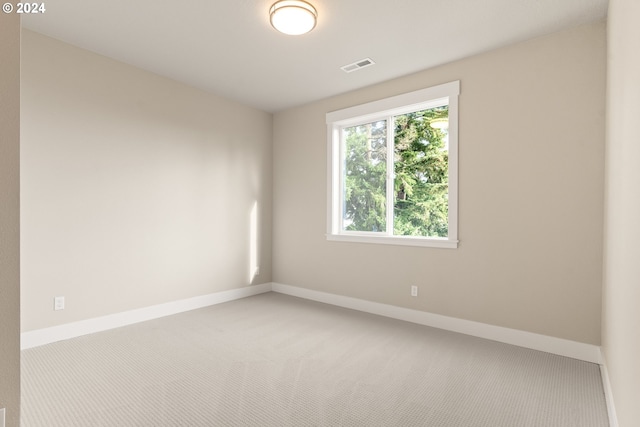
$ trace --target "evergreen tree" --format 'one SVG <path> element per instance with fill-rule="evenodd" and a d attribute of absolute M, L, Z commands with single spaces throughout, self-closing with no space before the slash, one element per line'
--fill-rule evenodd
<path fill-rule="evenodd" d="M 386 227 L 386 163 L 387 159 L 386 146 L 386 121 L 381 121 L 346 129 L 345 180 L 345 228 L 349 230 L 362 231 L 384 231 Z"/>
<path fill-rule="evenodd" d="M 394 216 L 394 235 L 446 237 L 448 233 L 448 151 L 446 145 L 446 131 L 434 128 L 430 125 L 434 120 L 448 117 L 448 106 L 405 114 L 394 117 Z M 385 120 L 345 129 L 345 150 L 344 221 L 346 230 L 365 231 L 384 231 L 386 227 L 387 133 Z"/>
<path fill-rule="evenodd" d="M 394 148 L 395 162 L 394 235 L 444 237 L 448 236 L 448 154 L 445 131 L 431 127 L 432 120 L 448 117 L 448 107 L 440 107 L 395 117 L 395 135 Z"/>

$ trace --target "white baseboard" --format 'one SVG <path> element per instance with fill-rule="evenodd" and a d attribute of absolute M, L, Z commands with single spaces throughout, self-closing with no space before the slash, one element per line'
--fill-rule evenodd
<path fill-rule="evenodd" d="M 26 349 L 59 341 L 192 310 L 271 291 L 392 318 L 524 347 L 600 364 L 602 363 L 600 347 L 593 345 L 487 324 L 379 303 L 276 283 L 265 283 L 166 303 L 42 329 L 21 333 L 21 348 Z"/>
<path fill-rule="evenodd" d="M 601 354 L 601 360 L 600 369 L 604 391 L 608 414 L 609 422 L 610 427 L 618 427 L 618 423 L 617 416 L 615 408 L 610 380 L 607 366 L 605 354 Z"/>
<path fill-rule="evenodd" d="M 272 290 L 276 292 L 378 315 L 474 336 L 523 347 L 599 364 L 601 363 L 601 355 L 599 346 L 518 330 L 461 319 L 410 309 L 317 291 L 272 282 Z"/>
<path fill-rule="evenodd" d="M 598 346 L 492 325 L 410 309 L 277 283 L 265 283 L 171 302 L 114 314 L 32 331 L 21 333 L 21 349 L 26 349 L 89 334 L 205 307 L 272 291 L 297 297 L 419 324 L 537 350 L 599 364 L 602 378 L 610 425 L 612 427 L 618 427 L 617 419 L 605 357 Z"/>
<path fill-rule="evenodd" d="M 234 300 L 271 291 L 271 283 L 267 283 L 235 289 L 205 295 L 132 310 L 37 330 L 21 333 L 21 349 L 26 349 L 76 337 L 158 318 Z"/>

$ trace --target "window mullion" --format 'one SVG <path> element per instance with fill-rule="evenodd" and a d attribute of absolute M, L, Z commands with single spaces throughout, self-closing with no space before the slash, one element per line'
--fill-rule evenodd
<path fill-rule="evenodd" d="M 388 116 L 387 119 L 387 168 L 386 203 L 386 234 L 392 237 L 394 226 L 394 190 L 395 176 L 394 153 L 394 143 L 395 137 L 394 133 L 395 127 L 393 116 Z"/>
<path fill-rule="evenodd" d="M 339 127 L 339 147 L 338 168 L 339 172 L 338 183 L 339 192 L 338 203 L 339 204 L 338 209 L 339 214 L 338 217 L 338 228 L 339 232 L 344 231 L 345 203 L 344 190 L 346 187 L 346 173 L 345 166 L 346 144 L 343 127 Z"/>

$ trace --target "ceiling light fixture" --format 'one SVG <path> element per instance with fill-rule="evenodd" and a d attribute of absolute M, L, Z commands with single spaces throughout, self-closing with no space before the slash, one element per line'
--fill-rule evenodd
<path fill-rule="evenodd" d="M 301 0 L 279 0 L 271 6 L 269 13 L 271 25 L 277 30 L 285 34 L 292 35 L 299 35 L 307 33 L 313 29 L 316 25 L 318 15 L 316 10 L 311 4 Z"/>

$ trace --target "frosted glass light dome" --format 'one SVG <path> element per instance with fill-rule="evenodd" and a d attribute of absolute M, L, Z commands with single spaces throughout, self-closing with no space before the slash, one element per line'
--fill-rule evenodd
<path fill-rule="evenodd" d="M 310 4 L 301 0 L 280 0 L 272 5 L 270 9 L 270 21 L 272 26 L 279 31 L 285 34 L 292 35 L 299 35 L 307 33 L 315 27 L 317 20 L 317 10 Z"/>

